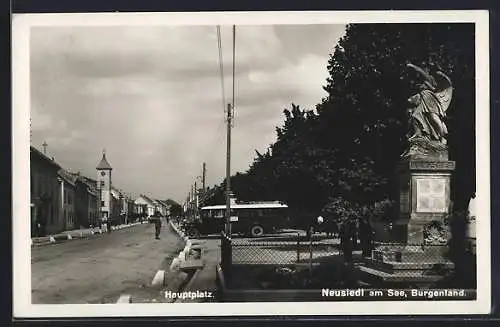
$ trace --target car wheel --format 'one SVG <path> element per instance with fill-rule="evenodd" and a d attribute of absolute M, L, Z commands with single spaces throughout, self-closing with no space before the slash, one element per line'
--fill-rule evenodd
<path fill-rule="evenodd" d="M 260 225 L 253 225 L 250 231 L 250 235 L 253 237 L 259 237 L 263 235 L 264 233 L 264 228 Z"/>

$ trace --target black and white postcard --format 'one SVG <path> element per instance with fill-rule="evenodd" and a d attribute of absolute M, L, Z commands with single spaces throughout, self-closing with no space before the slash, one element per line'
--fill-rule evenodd
<path fill-rule="evenodd" d="M 13 16 L 13 264 L 14 316 L 19 318 L 72 317 L 314 315 L 481 314 L 490 312 L 490 238 L 489 27 L 487 11 L 325 11 L 301 12 L 17 14 Z"/>

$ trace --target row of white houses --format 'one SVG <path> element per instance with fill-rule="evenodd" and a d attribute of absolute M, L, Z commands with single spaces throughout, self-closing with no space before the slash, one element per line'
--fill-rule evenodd
<path fill-rule="evenodd" d="M 135 207 L 135 213 L 139 215 L 152 216 L 157 210 L 163 216 L 170 216 L 170 205 L 163 200 L 153 199 L 143 194 L 134 201 Z"/>

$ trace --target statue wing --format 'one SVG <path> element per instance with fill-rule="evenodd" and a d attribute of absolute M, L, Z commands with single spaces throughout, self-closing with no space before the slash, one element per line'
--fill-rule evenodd
<path fill-rule="evenodd" d="M 441 104 L 443 114 L 446 114 L 446 112 L 451 102 L 453 93 L 453 87 L 451 81 L 448 76 L 441 72 L 437 72 L 437 77 L 439 77 L 438 81 L 438 90 L 435 94 L 439 100 Z"/>
<path fill-rule="evenodd" d="M 424 79 L 434 86 L 436 82 L 435 83 L 435 79 L 420 67 L 417 66 L 411 63 L 409 63 L 408 62 L 407 67 L 411 68 L 421 75 Z"/>

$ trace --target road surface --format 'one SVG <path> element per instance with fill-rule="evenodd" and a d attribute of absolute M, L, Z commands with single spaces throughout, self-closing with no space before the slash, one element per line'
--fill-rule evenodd
<path fill-rule="evenodd" d="M 168 224 L 164 223 L 162 229 L 161 240 L 154 240 L 154 224 L 145 224 L 112 232 L 111 234 L 83 240 L 75 240 L 64 243 L 31 248 L 31 262 L 32 278 L 31 283 L 33 304 L 53 304 L 114 303 L 120 295 L 134 289 L 149 286 L 157 270 L 166 268 L 184 245 L 182 241 L 175 233 Z"/>

